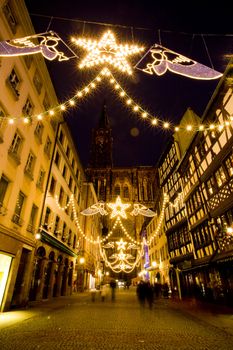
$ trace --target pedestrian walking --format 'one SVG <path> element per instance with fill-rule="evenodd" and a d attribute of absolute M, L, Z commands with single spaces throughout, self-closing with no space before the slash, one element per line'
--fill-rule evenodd
<path fill-rule="evenodd" d="M 111 296 L 113 302 L 115 299 L 116 284 L 116 282 L 113 278 L 110 282 L 111 292 Z"/>
<path fill-rule="evenodd" d="M 137 287 L 136 291 L 139 302 L 141 307 L 144 307 L 145 306 L 146 294 L 146 289 L 145 282 L 141 280 L 138 284 Z"/>
<path fill-rule="evenodd" d="M 153 289 L 149 281 L 147 281 L 145 287 L 145 294 L 146 300 L 150 309 L 152 309 L 154 298 L 154 294 Z"/>

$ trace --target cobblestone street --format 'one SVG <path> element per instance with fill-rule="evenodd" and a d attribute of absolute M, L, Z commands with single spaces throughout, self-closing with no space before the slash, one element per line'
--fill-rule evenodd
<path fill-rule="evenodd" d="M 0 349 L 4 350 L 63 349 L 93 350 L 98 349 L 146 350 L 155 349 L 165 350 L 177 349 L 228 350 L 233 349 L 233 335 L 232 331 L 233 315 L 229 314 L 220 316 L 210 314 L 200 310 L 189 311 L 179 303 L 175 303 L 171 300 L 164 299 L 156 300 L 152 310 L 147 307 L 141 308 L 137 301 L 135 289 L 117 291 L 116 299 L 113 303 L 109 296 L 103 303 L 98 295 L 94 303 L 88 293 L 79 293 L 69 297 L 64 297 L 32 305 L 25 311 L 13 311 L 0 315 Z"/>

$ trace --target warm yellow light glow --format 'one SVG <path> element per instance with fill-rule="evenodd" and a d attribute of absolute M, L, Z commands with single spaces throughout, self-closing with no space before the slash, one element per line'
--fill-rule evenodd
<path fill-rule="evenodd" d="M 12 257 L 9 256 L 2 253 L 0 253 L 0 307 L 1 307 L 2 302 L 8 277 L 10 269 L 11 261 L 12 261 Z"/>
<path fill-rule="evenodd" d="M 36 241 L 37 240 L 41 239 L 41 234 L 40 233 L 36 233 L 35 236 Z"/>
<path fill-rule="evenodd" d="M 145 49 L 136 45 L 118 45 L 115 38 L 114 34 L 109 30 L 105 32 L 99 41 L 88 39 L 84 39 L 80 38 L 75 40 L 73 37 L 72 41 L 76 43 L 76 45 L 81 47 L 87 50 L 88 54 L 81 62 L 79 66 L 80 69 L 87 67 L 92 67 L 96 65 L 104 64 L 111 65 L 116 68 L 122 72 L 127 72 L 130 76 L 132 73 L 132 69 L 128 63 L 126 57 L 137 54 L 143 51 Z"/>
<path fill-rule="evenodd" d="M 118 196 L 115 203 L 107 203 L 107 205 L 112 211 L 110 218 L 113 218 L 117 216 L 121 216 L 123 218 L 127 218 L 127 216 L 125 212 L 126 209 L 130 207 L 131 204 L 125 203 L 127 204 L 123 204 L 121 201 L 121 200 L 120 196 Z"/>
<path fill-rule="evenodd" d="M 84 257 L 80 257 L 79 262 L 80 264 L 84 264 L 85 260 L 85 258 Z"/>

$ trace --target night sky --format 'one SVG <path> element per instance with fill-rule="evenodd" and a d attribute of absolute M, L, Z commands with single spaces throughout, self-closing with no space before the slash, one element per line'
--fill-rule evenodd
<path fill-rule="evenodd" d="M 223 73 L 229 61 L 228 55 L 233 52 L 233 35 L 231 13 L 226 1 L 221 1 L 221 9 L 200 1 L 174 2 L 143 1 L 77 1 L 42 0 L 38 1 L 27 0 L 26 3 L 36 32 L 40 33 L 49 30 L 57 32 L 61 37 L 77 54 L 81 59 L 86 55 L 86 51 L 71 44 L 71 36 L 78 36 L 91 37 L 98 40 L 107 28 L 115 32 L 117 43 L 136 43 L 145 47 L 144 53 L 130 57 L 128 61 L 132 66 L 136 64 L 142 56 L 153 44 L 161 42 L 162 45 L 193 59 Z M 153 127 L 141 120 L 139 116 L 131 111 L 124 105 L 116 94 L 110 90 L 108 85 L 101 85 L 97 91 L 83 100 L 79 106 L 66 114 L 67 121 L 71 128 L 83 166 L 87 166 L 89 157 L 91 136 L 91 129 L 96 126 L 105 101 L 114 139 L 113 154 L 114 166 L 122 166 L 155 165 L 159 158 L 169 138 L 169 132 Z M 178 122 L 188 107 L 192 108 L 197 114 L 201 116 L 220 79 L 207 81 L 195 80 L 168 72 L 164 76 L 148 75 L 135 69 L 132 76 L 127 76 L 111 69 L 115 77 L 126 90 L 140 105 L 153 114 L 166 121 Z M 78 67 L 79 60 L 72 59 L 64 62 L 50 62 L 46 61 L 59 101 L 63 101 L 72 96 L 78 89 L 83 87 L 98 74 L 102 67 L 80 71 Z M 109 23 L 115 27 L 93 24 L 87 22 Z"/>

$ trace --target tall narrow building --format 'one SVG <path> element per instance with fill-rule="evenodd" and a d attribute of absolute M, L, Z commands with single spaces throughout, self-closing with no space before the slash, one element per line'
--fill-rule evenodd
<path fill-rule="evenodd" d="M 107 113 L 107 109 L 105 101 L 103 107 L 100 117 L 98 127 L 92 130 L 92 144 L 91 151 L 90 168 L 112 168 L 113 164 L 112 163 L 112 141 L 113 143 L 112 135 L 112 131 L 110 126 L 109 119 Z"/>

